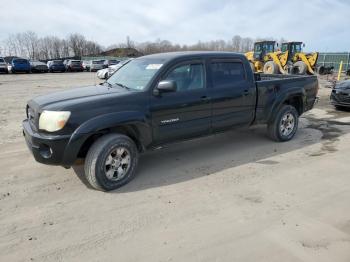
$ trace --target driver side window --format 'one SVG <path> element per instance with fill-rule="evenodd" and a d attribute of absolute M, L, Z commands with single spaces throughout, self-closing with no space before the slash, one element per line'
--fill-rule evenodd
<path fill-rule="evenodd" d="M 167 76 L 164 80 L 172 80 L 176 82 L 177 86 L 177 92 L 178 92 L 197 89 L 204 88 L 204 68 L 202 64 L 185 64 L 174 68 L 174 69 L 169 72 Z"/>

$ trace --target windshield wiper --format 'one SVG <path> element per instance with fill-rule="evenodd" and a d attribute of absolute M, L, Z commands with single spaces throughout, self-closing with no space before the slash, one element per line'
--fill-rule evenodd
<path fill-rule="evenodd" d="M 119 83 L 114 83 L 117 85 L 128 90 L 129 90 L 131 89 L 123 84 Z"/>
<path fill-rule="evenodd" d="M 111 88 L 112 87 L 114 86 L 110 83 L 106 81 L 100 84 L 104 85 L 108 84 L 106 85 Z"/>

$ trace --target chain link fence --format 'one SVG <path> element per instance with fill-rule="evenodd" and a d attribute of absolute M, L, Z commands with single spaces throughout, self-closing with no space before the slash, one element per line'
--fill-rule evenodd
<path fill-rule="evenodd" d="M 342 60 L 343 62 L 342 72 L 343 71 L 348 71 L 350 68 L 350 52 L 334 53 L 328 52 L 330 53 L 319 53 L 318 61 L 317 62 L 317 66 L 322 66 L 329 67 L 333 66 L 334 68 L 334 70 L 339 70 L 339 67 Z"/>

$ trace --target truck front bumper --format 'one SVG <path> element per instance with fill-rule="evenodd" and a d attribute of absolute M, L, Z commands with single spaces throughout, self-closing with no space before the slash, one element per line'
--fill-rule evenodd
<path fill-rule="evenodd" d="M 44 164 L 55 165 L 65 165 L 63 162 L 63 158 L 65 150 L 70 139 L 70 135 L 51 135 L 41 134 L 33 130 L 28 120 L 24 120 L 22 124 L 23 128 L 23 135 L 29 149 L 33 155 L 36 161 Z"/>

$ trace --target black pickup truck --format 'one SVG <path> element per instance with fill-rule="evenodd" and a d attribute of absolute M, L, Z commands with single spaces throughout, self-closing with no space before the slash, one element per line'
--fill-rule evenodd
<path fill-rule="evenodd" d="M 126 64 L 117 71 L 105 82 L 99 85 L 79 88 L 37 97 L 29 101 L 26 108 L 27 118 L 23 122 L 23 132 L 26 142 L 37 161 L 45 164 L 60 165 L 66 167 L 72 166 L 78 158 L 85 158 L 85 176 L 92 187 L 101 190 L 112 190 L 124 185 L 134 177 L 138 161 L 139 153 L 169 143 L 204 136 L 238 127 L 264 123 L 271 138 L 277 141 L 288 141 L 295 135 L 298 125 L 298 117 L 304 112 L 312 108 L 316 99 L 318 85 L 317 76 L 267 75 L 253 74 L 245 55 L 227 52 L 173 52 L 146 56 L 135 59 Z"/>

